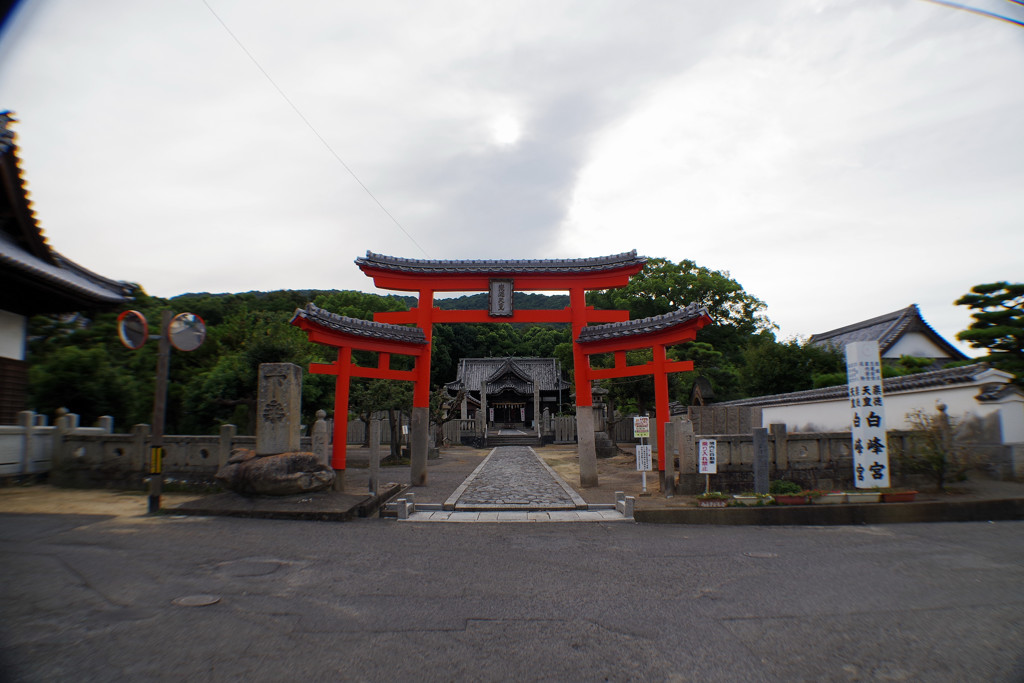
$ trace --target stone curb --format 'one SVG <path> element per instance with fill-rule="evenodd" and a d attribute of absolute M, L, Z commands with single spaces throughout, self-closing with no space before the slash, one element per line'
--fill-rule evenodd
<path fill-rule="evenodd" d="M 345 521 L 373 516 L 381 506 L 408 487 L 393 483 L 382 486 L 378 496 L 367 494 L 352 501 L 312 501 L 309 509 L 294 509 L 295 496 L 288 500 L 266 496 L 255 497 L 247 499 L 234 493 L 218 494 L 165 509 L 168 514 L 196 516 L 217 516 L 264 519 L 304 520 L 313 521 Z"/>
<path fill-rule="evenodd" d="M 685 508 L 635 509 L 634 520 L 641 523 L 708 525 L 805 525 L 818 526 L 976 521 L 999 521 L 1024 519 L 1024 499 L 992 500 L 949 502 L 889 503 L 805 506 L 732 507 L 719 509 L 701 508 Z"/>
<path fill-rule="evenodd" d="M 458 500 L 472 482 L 482 471 L 493 455 L 497 447 L 491 449 L 488 454 L 473 471 L 455 490 L 443 504 L 442 509 L 448 511 L 454 511 Z"/>
<path fill-rule="evenodd" d="M 586 510 L 589 506 L 580 495 L 552 468 L 546 462 L 532 447 L 529 447 L 530 452 L 535 456 L 540 463 L 554 480 L 564 491 L 574 503 L 576 509 Z M 550 508 L 554 510 L 559 508 Z"/>

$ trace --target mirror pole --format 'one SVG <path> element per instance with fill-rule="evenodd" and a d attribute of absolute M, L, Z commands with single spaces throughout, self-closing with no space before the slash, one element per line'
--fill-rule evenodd
<path fill-rule="evenodd" d="M 148 512 L 153 515 L 159 511 L 163 480 L 163 465 L 166 401 L 170 359 L 169 327 L 174 313 L 169 310 L 164 310 L 161 316 L 154 401 L 150 455 L 150 471 Z"/>

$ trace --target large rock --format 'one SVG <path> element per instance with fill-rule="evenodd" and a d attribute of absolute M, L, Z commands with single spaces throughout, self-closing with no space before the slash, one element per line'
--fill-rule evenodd
<path fill-rule="evenodd" d="M 245 495 L 294 495 L 332 488 L 336 476 L 334 470 L 318 461 L 315 454 L 307 452 L 295 452 L 264 456 L 257 456 L 254 451 L 246 449 L 235 449 L 227 462 L 214 476 L 226 489 Z"/>

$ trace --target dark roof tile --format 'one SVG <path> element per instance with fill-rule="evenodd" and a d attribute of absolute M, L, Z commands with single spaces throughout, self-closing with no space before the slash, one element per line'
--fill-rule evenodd
<path fill-rule="evenodd" d="M 333 313 L 309 303 L 304 309 L 296 309 L 292 319 L 292 324 L 297 318 L 302 318 L 322 327 L 344 333 L 369 338 L 426 345 L 427 341 L 421 328 L 388 324 L 348 317 Z"/>
<path fill-rule="evenodd" d="M 970 365 L 883 379 L 883 393 L 888 394 L 912 391 L 925 388 L 965 384 L 973 383 L 983 373 L 991 369 L 986 363 L 978 363 Z M 847 384 L 833 386 L 810 390 L 742 399 L 714 404 L 716 406 L 759 406 L 764 407 L 832 400 L 848 397 Z"/>
<path fill-rule="evenodd" d="M 622 322 L 594 325 L 583 328 L 577 340 L 581 344 L 598 341 L 641 335 L 668 329 L 700 317 L 709 315 L 706 308 L 700 307 L 694 302 L 685 307 L 662 315 Z"/>
<path fill-rule="evenodd" d="M 564 272 L 569 273 L 597 272 L 617 269 L 646 263 L 646 257 L 640 257 L 633 251 L 609 256 L 573 259 L 483 260 L 456 260 L 410 259 L 379 254 L 368 251 L 365 257 L 357 258 L 355 262 L 360 268 L 372 268 L 399 272 L 449 274 L 463 273 L 505 275 Z"/>

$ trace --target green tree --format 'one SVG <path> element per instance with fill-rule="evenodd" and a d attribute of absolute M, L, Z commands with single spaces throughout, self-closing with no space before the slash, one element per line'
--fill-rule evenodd
<path fill-rule="evenodd" d="M 1016 383 L 1024 383 L 1024 283 L 999 282 L 975 285 L 969 293 L 959 298 L 954 304 L 966 306 L 971 309 L 974 320 L 968 329 L 958 333 L 957 338 L 968 342 L 974 349 L 987 349 L 988 355 L 984 360 L 997 368 L 1016 374 Z"/>
<path fill-rule="evenodd" d="M 840 384 L 845 383 L 845 361 L 842 354 L 833 349 L 814 346 L 795 338 L 779 343 L 771 332 L 763 332 L 751 339 L 744 355 L 744 363 L 740 372 L 743 395 L 750 397 L 786 393 L 811 389 L 820 383 L 821 378 L 841 377 Z"/>
<path fill-rule="evenodd" d="M 746 362 L 745 351 L 752 336 L 769 332 L 775 327 L 766 316 L 764 302 L 749 293 L 726 272 L 708 269 L 686 259 L 678 263 L 663 258 L 651 258 L 640 273 L 625 287 L 587 293 L 587 302 L 600 309 L 616 309 L 629 311 L 631 319 L 660 315 L 694 303 L 706 308 L 713 322 L 698 333 L 698 341 L 706 346 L 684 345 L 670 357 L 694 360 L 695 372 L 708 378 L 719 401 L 738 397 L 739 385 L 738 371 Z M 692 383 L 692 379 L 672 376 L 672 397 L 677 400 Z M 635 382 L 631 384 L 641 392 L 647 392 L 646 384 Z M 648 403 L 643 394 L 637 394 L 637 405 Z M 629 400 L 623 394 L 617 398 L 620 405 L 626 405 Z"/>

